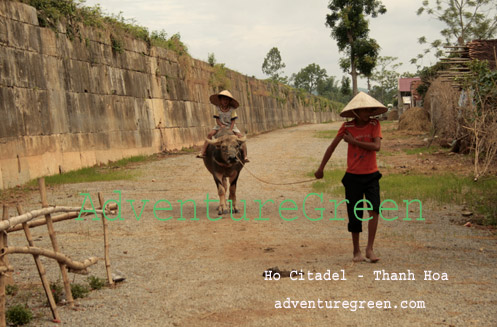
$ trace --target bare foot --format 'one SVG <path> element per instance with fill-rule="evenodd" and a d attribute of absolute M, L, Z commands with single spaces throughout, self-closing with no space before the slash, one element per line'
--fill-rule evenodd
<path fill-rule="evenodd" d="M 366 249 L 366 258 L 368 258 L 369 259 L 371 263 L 375 263 L 379 261 L 380 259 L 380 258 L 376 256 L 372 250 Z"/>
<path fill-rule="evenodd" d="M 361 252 L 357 252 L 359 253 L 354 253 L 354 256 L 353 261 L 356 262 L 360 262 L 365 261 L 365 258 L 363 257 Z"/>

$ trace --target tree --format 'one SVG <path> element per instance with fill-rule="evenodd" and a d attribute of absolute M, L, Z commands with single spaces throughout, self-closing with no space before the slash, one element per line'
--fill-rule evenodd
<path fill-rule="evenodd" d="M 370 15 L 374 18 L 379 14 L 384 14 L 386 10 L 385 6 L 378 0 L 331 0 L 328 6 L 332 13 L 326 16 L 326 25 L 332 29 L 332 37 L 336 39 L 339 50 L 346 53 L 349 63 L 349 72 L 352 78 L 353 90 L 353 94 L 357 94 L 357 76 L 359 72 L 367 76 L 371 73 L 372 67 L 374 67 L 379 49 L 379 47 L 375 40 L 369 38 L 369 24 L 365 17 L 366 15 Z"/>
<path fill-rule="evenodd" d="M 302 69 L 296 74 L 293 74 L 291 79 L 293 82 L 294 87 L 299 88 L 305 89 L 310 93 L 317 93 L 317 87 L 320 82 L 327 78 L 327 73 L 325 69 L 323 69 L 317 64 L 313 63 Z"/>
<path fill-rule="evenodd" d="M 208 53 L 208 62 L 211 67 L 214 67 L 217 61 L 215 57 L 215 54 L 213 53 Z"/>
<path fill-rule="evenodd" d="M 330 76 L 328 77 L 323 79 L 318 82 L 317 85 L 316 90 L 318 95 L 321 96 L 328 98 L 333 99 L 334 95 L 339 92 L 339 88 L 335 76 Z"/>
<path fill-rule="evenodd" d="M 373 87 L 374 97 L 384 104 L 392 103 L 397 92 L 398 80 L 401 74 L 396 71 L 403 64 L 396 62 L 399 58 L 389 56 L 383 57 L 379 56 L 377 61 L 377 65 L 373 71 L 371 78 L 374 82 L 378 83 L 378 85 Z"/>
<path fill-rule="evenodd" d="M 343 76 L 341 82 L 340 92 L 344 95 L 349 96 L 347 95 L 351 95 L 352 91 L 350 88 L 350 78 Z"/>
<path fill-rule="evenodd" d="M 282 61 L 280 52 L 277 47 L 273 47 L 267 54 L 265 58 L 262 66 L 262 70 L 264 74 L 269 75 L 271 79 L 275 81 L 286 82 L 287 78 L 279 75 L 284 73 L 282 71 L 286 66 Z"/>
<path fill-rule="evenodd" d="M 343 94 L 341 91 L 340 82 L 335 76 L 330 76 L 317 82 L 317 95 L 327 98 L 333 101 L 340 102 L 344 104 L 351 100 L 350 93 L 351 93 L 350 88 L 350 83 L 348 83 L 345 89 L 347 94 Z"/>
<path fill-rule="evenodd" d="M 356 58 L 355 65 L 357 73 L 367 78 L 368 86 L 368 90 L 370 90 L 370 78 L 372 77 L 373 71 L 377 63 L 380 48 L 375 39 L 366 39 L 362 40 L 358 40 L 356 50 Z M 343 71 L 350 74 L 351 69 L 350 52 L 348 48 L 345 52 L 348 56 L 348 58 L 340 58 L 340 66 Z"/>
<path fill-rule="evenodd" d="M 494 0 L 436 0 L 434 4 L 428 0 L 424 0 L 421 7 L 417 11 L 417 15 L 426 14 L 435 18 L 446 24 L 446 27 L 440 32 L 444 40 L 438 39 L 430 42 L 429 47 L 425 49 L 423 54 L 419 54 L 416 58 L 411 59 L 411 63 L 416 64 L 418 60 L 422 58 L 432 50 L 435 50 L 435 57 L 441 57 L 444 53 L 442 46 L 453 45 L 457 45 L 462 46 L 474 39 L 489 39 L 497 35 L 497 2 Z M 425 36 L 418 38 L 419 44 L 427 44 L 428 42 Z"/>

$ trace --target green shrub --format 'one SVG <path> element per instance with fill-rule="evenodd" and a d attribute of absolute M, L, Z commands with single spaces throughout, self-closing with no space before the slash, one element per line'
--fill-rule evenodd
<path fill-rule="evenodd" d="M 59 23 L 65 24 L 67 37 L 72 40 L 76 37 L 81 38 L 80 25 L 91 26 L 97 28 L 110 30 L 112 34 L 119 36 L 112 38 L 112 46 L 114 51 L 119 53 L 123 51 L 121 38 L 126 35 L 145 41 L 149 46 L 152 45 L 165 48 L 174 51 L 179 55 L 188 54 L 187 46 L 181 41 L 179 33 L 174 34 L 169 39 L 164 31 L 153 31 L 151 34 L 146 27 L 138 25 L 134 19 L 127 19 L 122 16 L 122 12 L 116 15 L 105 15 L 99 4 L 92 7 L 84 6 L 84 0 L 18 0 L 32 6 L 37 9 L 37 14 L 40 26 L 50 28 L 57 32 L 57 27 Z"/>
<path fill-rule="evenodd" d="M 213 68 L 215 68 L 214 69 L 209 81 L 209 85 L 216 91 L 218 92 L 224 89 L 229 89 L 231 88 L 231 84 L 230 80 L 227 75 L 227 69 L 224 64 L 215 64 Z"/>
<path fill-rule="evenodd" d="M 123 42 L 117 38 L 113 36 L 111 36 L 111 40 L 112 48 L 115 53 L 124 53 Z"/>
<path fill-rule="evenodd" d="M 91 277 L 88 277 L 88 281 L 89 285 L 92 290 L 98 290 L 100 289 L 106 285 L 106 281 L 105 280 L 98 277 L 93 276 L 89 276 Z"/>
<path fill-rule="evenodd" d="M 88 286 L 80 284 L 71 284 L 71 292 L 73 296 L 74 299 L 83 298 L 87 296 L 90 290 L 89 290 Z"/>
<path fill-rule="evenodd" d="M 27 324 L 28 323 L 32 320 L 33 316 L 31 310 L 27 307 L 20 305 L 14 305 L 7 310 L 6 315 L 6 319 L 8 323 L 14 326 L 18 326 Z"/>
<path fill-rule="evenodd" d="M 63 287 L 57 282 L 52 282 L 51 284 L 50 282 L 50 287 L 55 303 L 60 303 L 61 299 L 62 301 L 63 293 Z"/>

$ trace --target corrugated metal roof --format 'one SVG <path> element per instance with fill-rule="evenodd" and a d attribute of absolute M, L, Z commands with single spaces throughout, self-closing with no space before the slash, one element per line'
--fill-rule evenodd
<path fill-rule="evenodd" d="M 399 78 L 398 84 L 399 86 L 399 91 L 402 92 L 410 92 L 411 90 L 411 88 L 410 87 L 412 82 L 415 81 L 422 80 L 418 77 L 413 77 L 415 78 Z"/>

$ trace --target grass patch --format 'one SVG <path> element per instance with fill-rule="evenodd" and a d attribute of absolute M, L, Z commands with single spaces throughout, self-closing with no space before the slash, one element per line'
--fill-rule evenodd
<path fill-rule="evenodd" d="M 133 178 L 133 176 L 131 173 L 121 170 L 113 170 L 109 168 L 93 167 L 89 167 L 61 174 L 48 176 L 45 177 L 45 181 L 46 185 L 55 185 L 76 183 L 93 182 L 102 181 L 125 180 Z M 37 180 L 31 180 L 28 185 L 36 186 L 38 182 Z"/>
<path fill-rule="evenodd" d="M 48 176 L 45 177 L 45 181 L 46 185 L 54 185 L 78 183 L 82 183 L 102 181 L 127 180 L 133 179 L 138 174 L 135 172 L 131 172 L 125 169 L 131 164 L 149 161 L 154 156 L 145 156 L 141 155 L 122 159 L 114 162 L 109 162 L 107 165 L 99 167 L 88 167 L 60 174 Z M 28 186 L 34 187 L 38 185 L 37 179 L 28 182 Z"/>
<path fill-rule="evenodd" d="M 321 179 L 313 183 L 312 186 L 315 191 L 319 193 L 326 193 L 331 195 L 344 197 L 344 191 L 341 181 L 345 173 L 344 170 L 337 169 L 335 170 L 329 170 L 325 171 L 323 179 Z M 312 177 L 314 176 L 314 171 L 307 176 Z"/>
<path fill-rule="evenodd" d="M 454 174 L 446 173 L 442 174 L 427 175 L 419 174 L 406 175 L 404 174 L 389 174 L 384 176 L 380 181 L 382 200 L 389 199 L 396 201 L 399 205 L 405 200 L 410 201 L 416 199 L 420 200 L 421 202 L 432 201 L 438 204 L 465 204 L 470 208 L 481 214 L 485 217 L 482 223 L 490 225 L 497 225 L 497 204 L 495 200 L 497 197 L 497 177 L 487 177 L 477 182 L 473 182 L 472 176 L 459 176 Z M 345 171 L 337 169 L 337 170 L 326 171 L 323 179 L 312 184 L 314 190 L 319 193 L 323 192 L 335 196 L 344 197 L 344 189 L 340 183 Z"/>
<path fill-rule="evenodd" d="M 427 146 L 423 147 L 410 149 L 406 149 L 402 150 L 407 154 L 410 155 L 422 153 L 423 154 L 432 154 L 441 150 L 443 148 L 436 146 L 425 147 Z"/>
<path fill-rule="evenodd" d="M 317 138 L 334 139 L 336 136 L 338 132 L 338 130 L 327 130 L 323 131 L 317 131 L 315 135 L 316 139 Z"/>
<path fill-rule="evenodd" d="M 99 290 L 105 286 L 106 284 L 106 280 L 95 276 L 91 276 L 87 279 L 91 290 Z"/>
<path fill-rule="evenodd" d="M 27 324 L 33 319 L 33 315 L 31 310 L 26 306 L 20 305 L 15 305 L 7 309 L 5 314 L 7 322 L 10 324 L 8 325 L 18 326 Z"/>
<path fill-rule="evenodd" d="M 90 288 L 86 285 L 79 284 L 75 283 L 70 285 L 71 287 L 71 292 L 74 299 L 83 298 L 87 296 L 90 291 Z"/>

